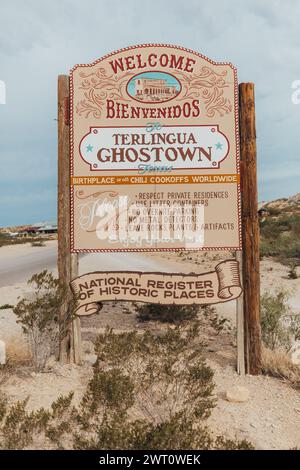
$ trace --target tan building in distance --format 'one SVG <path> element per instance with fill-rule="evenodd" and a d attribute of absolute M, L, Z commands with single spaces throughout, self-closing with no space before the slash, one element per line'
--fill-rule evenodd
<path fill-rule="evenodd" d="M 164 101 L 171 98 L 175 97 L 178 93 L 177 87 L 173 85 L 169 85 L 165 79 L 139 78 L 135 82 L 135 97 L 142 101 L 153 101 L 157 102 Z"/>

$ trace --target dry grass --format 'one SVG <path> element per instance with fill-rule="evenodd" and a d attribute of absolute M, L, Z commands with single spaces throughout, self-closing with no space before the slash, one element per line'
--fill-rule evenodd
<path fill-rule="evenodd" d="M 15 373 L 15 366 L 9 362 L 5 363 L 7 364 L 1 365 L 0 366 L 0 387 L 3 386 Z M 2 389 L 0 388 L 1 392 L 0 396 L 0 400 L 2 396 L 3 399 L 5 395 Z"/>
<path fill-rule="evenodd" d="M 29 346 L 25 340 L 19 336 L 11 336 L 6 343 L 6 357 L 8 362 L 16 364 L 17 363 L 22 363 L 31 361 L 31 355 Z"/>
<path fill-rule="evenodd" d="M 262 360 L 263 372 L 269 375 L 280 378 L 292 384 L 295 388 L 300 388 L 300 367 L 292 363 L 291 359 L 285 351 L 281 350 L 272 350 L 265 348 L 263 348 Z"/>

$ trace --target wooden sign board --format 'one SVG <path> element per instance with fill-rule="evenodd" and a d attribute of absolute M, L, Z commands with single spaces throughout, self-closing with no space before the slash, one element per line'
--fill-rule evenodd
<path fill-rule="evenodd" d="M 240 192 L 238 123 L 238 88 L 236 70 L 230 63 L 216 63 L 196 52 L 179 47 L 163 45 L 142 45 L 121 50 L 105 56 L 91 64 L 76 65 L 72 70 L 70 79 L 71 119 L 71 252 L 195 250 L 236 250 L 241 248 Z"/>

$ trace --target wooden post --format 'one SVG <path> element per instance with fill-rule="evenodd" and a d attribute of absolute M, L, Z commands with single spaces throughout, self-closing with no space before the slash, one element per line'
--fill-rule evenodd
<path fill-rule="evenodd" d="M 78 272 L 78 254 L 71 255 L 70 248 L 70 165 L 69 128 L 69 77 L 61 74 L 58 78 L 58 270 L 59 278 L 63 283 L 68 285 L 72 278 L 76 276 Z M 80 319 L 71 320 L 70 303 L 72 296 L 71 290 L 69 290 L 67 299 L 60 312 L 60 336 L 59 357 L 60 363 L 81 362 L 80 351 Z"/>
<path fill-rule="evenodd" d="M 74 358 L 74 362 L 77 364 L 81 364 L 82 360 L 81 361 L 82 355 L 81 330 L 80 317 L 74 317 L 72 324 L 72 347 Z M 78 269 L 79 261 L 77 253 L 71 253 L 71 279 L 72 279 L 78 276 Z"/>
<path fill-rule="evenodd" d="M 239 375 L 244 376 L 245 374 L 245 352 L 244 337 L 245 339 L 244 330 L 244 312 L 243 307 L 244 303 L 243 299 L 243 295 L 242 293 L 236 301 L 236 329 L 237 351 L 237 371 Z M 242 281 L 242 251 L 236 251 L 236 259 L 239 264 L 240 276 Z"/>
<path fill-rule="evenodd" d="M 246 372 L 255 375 L 261 373 L 261 339 L 260 316 L 260 282 L 259 265 L 260 261 L 259 252 L 259 234 L 258 211 L 257 179 L 256 156 L 255 104 L 253 83 L 241 83 L 239 86 L 239 102 L 240 142 L 242 169 L 241 177 L 242 181 L 242 233 L 243 253 L 242 268 L 243 272 L 244 302 L 244 314 L 245 352 Z"/>

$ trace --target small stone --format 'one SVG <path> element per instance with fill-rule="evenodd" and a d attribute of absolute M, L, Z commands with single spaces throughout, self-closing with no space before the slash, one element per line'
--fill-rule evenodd
<path fill-rule="evenodd" d="M 248 389 L 244 387 L 240 386 L 234 386 L 232 387 L 226 391 L 225 395 L 227 400 L 231 402 L 235 402 L 239 403 L 240 402 L 245 402 L 249 400 L 250 394 Z"/>
<path fill-rule="evenodd" d="M 86 357 L 86 362 L 92 365 L 94 365 L 96 363 L 97 359 L 97 355 L 93 354 L 91 354 Z"/>

